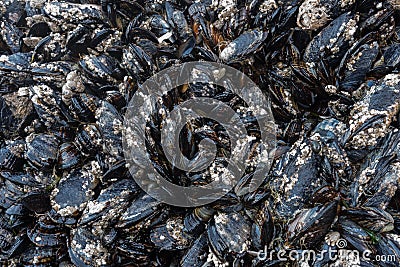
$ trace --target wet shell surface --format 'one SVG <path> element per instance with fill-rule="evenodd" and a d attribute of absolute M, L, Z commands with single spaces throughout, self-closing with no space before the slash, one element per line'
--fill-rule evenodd
<path fill-rule="evenodd" d="M 162 0 L 3 0 L 0 5 L 0 266 L 92 266 L 185 266 L 283 266 L 400 266 L 400 0 L 366 0 L 362 1 L 304 0 L 283 1 L 273 0 L 198 0 L 194 1 Z M 153 168 L 167 181 L 178 186 L 203 186 L 217 180 L 230 186 L 232 174 L 226 167 L 235 149 L 226 127 L 214 120 L 201 117 L 187 122 L 180 131 L 177 143 L 184 157 L 207 165 L 202 171 L 184 170 L 169 161 L 162 146 L 162 133 L 171 112 L 185 101 L 208 97 L 220 102 L 217 112 L 220 117 L 226 116 L 226 105 L 233 109 L 246 130 L 244 143 L 250 146 L 251 155 L 242 159 L 248 166 L 243 175 L 222 198 L 199 207 L 181 207 L 169 205 L 146 193 L 142 188 L 157 188 L 157 183 L 137 184 L 134 179 L 145 171 L 138 163 L 134 173 L 124 154 L 123 144 L 124 117 L 131 99 L 149 77 L 169 67 L 192 61 L 222 63 L 246 74 L 260 89 L 270 103 L 276 130 L 276 140 L 272 154 L 258 154 L 262 137 L 257 117 L 243 99 L 230 89 L 237 85 L 226 79 L 226 68 L 209 74 L 201 67 L 191 74 L 198 78 L 225 82 L 225 89 L 208 82 L 187 83 L 169 91 L 150 104 L 150 114 L 135 114 L 135 118 L 146 117 L 143 133 L 145 146 L 137 155 L 145 155 Z M 272 158 L 271 170 L 262 174 L 262 183 L 256 190 L 249 192 L 257 161 Z M 203 160 L 205 143 L 214 145 L 215 156 L 210 163 Z M 317 258 L 304 258 L 302 252 L 313 251 Z M 173 82 L 168 77 L 162 77 L 165 87 Z M 343 258 L 343 251 L 352 251 L 351 257 Z M 369 258 L 355 257 L 368 251 Z"/>

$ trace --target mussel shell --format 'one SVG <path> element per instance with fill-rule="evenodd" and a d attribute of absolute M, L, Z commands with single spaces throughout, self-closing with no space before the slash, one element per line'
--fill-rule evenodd
<path fill-rule="evenodd" d="M 196 235 L 199 235 L 204 231 L 206 224 L 216 211 L 211 207 L 207 206 L 203 206 L 201 207 L 195 208 L 194 210 L 186 215 L 184 219 L 185 231 L 192 233 Z"/>
<path fill-rule="evenodd" d="M 45 246 L 53 247 L 62 245 L 65 241 L 65 234 L 60 227 L 45 217 L 39 220 L 33 228 L 27 229 L 27 236 L 31 241 L 33 243 L 38 246 L 44 247 Z"/>
<path fill-rule="evenodd" d="M 129 205 L 129 201 L 134 198 L 139 191 L 139 188 L 132 179 L 123 179 L 114 183 L 107 188 L 103 189 L 100 193 L 96 200 L 89 201 L 79 222 L 80 225 L 88 224 L 88 223 L 101 220 L 102 224 L 111 223 L 111 220 L 115 220 L 122 211 Z"/>
<path fill-rule="evenodd" d="M 311 248 L 317 246 L 323 239 L 328 232 L 330 228 L 333 223 L 337 213 L 338 201 L 333 201 L 322 206 L 318 206 L 311 209 L 301 211 L 289 224 L 288 227 L 288 239 L 291 243 L 303 246 L 307 248 Z"/>
<path fill-rule="evenodd" d="M 89 164 L 84 166 L 80 169 L 76 169 L 69 174 L 62 178 L 55 189 L 53 189 L 51 196 L 51 203 L 53 208 L 62 216 L 75 216 L 86 207 L 87 203 L 92 197 L 94 193 L 93 190 L 98 184 L 98 167 L 92 161 L 93 165 Z"/>
<path fill-rule="evenodd" d="M 261 32 L 257 30 L 246 32 L 242 34 L 236 39 L 226 46 L 220 55 L 220 59 L 225 62 L 230 63 L 240 61 L 244 57 L 254 52 L 260 48 L 267 37 L 267 33 Z"/>
<path fill-rule="evenodd" d="M 22 198 L 24 194 L 23 189 L 19 186 L 7 180 L 6 179 L 0 188 L 0 206 L 6 209 L 13 205 L 16 201 Z"/>
<path fill-rule="evenodd" d="M 238 212 L 223 213 L 221 212 L 214 215 L 214 217 L 210 220 L 207 231 L 209 243 L 212 249 L 221 260 L 227 260 L 231 261 L 238 255 L 244 252 L 249 245 L 249 241 L 251 232 L 251 224 L 248 217 Z"/>
<path fill-rule="evenodd" d="M 306 49 L 304 53 L 304 60 L 307 62 L 317 62 L 321 59 L 326 59 L 331 64 L 336 65 L 340 62 L 338 60 L 343 56 L 354 40 L 353 36 L 358 28 L 357 23 L 358 17 L 350 12 L 346 12 L 348 13 L 344 13 L 334 20 L 327 26 L 322 29 L 313 39 L 309 44 Z M 333 47 L 338 48 L 337 51 Z M 335 42 L 331 43 L 331 40 Z"/>
<path fill-rule="evenodd" d="M 183 256 L 180 263 L 180 266 L 184 267 L 201 266 L 206 263 L 207 259 L 208 250 L 209 248 L 207 236 L 204 232 L 199 238 L 194 241 L 192 246 L 186 252 Z"/>
<path fill-rule="evenodd" d="M 343 216 L 355 222 L 365 229 L 368 229 L 375 232 L 387 232 L 393 230 L 394 226 L 394 220 L 392 216 L 387 212 L 381 209 L 374 207 L 365 207 L 361 208 L 351 208 L 347 209 L 342 212 L 342 216 Z"/>
<path fill-rule="evenodd" d="M 255 216 L 254 219 L 254 223 L 252 224 L 251 235 L 252 244 L 256 249 L 263 250 L 265 246 L 269 244 L 272 240 L 274 236 L 275 232 L 275 228 L 272 215 L 269 209 L 268 205 L 263 205 Z"/>
<path fill-rule="evenodd" d="M 40 170 L 47 170 L 52 168 L 57 159 L 59 140 L 52 135 L 44 134 L 40 134 L 35 136 L 31 142 L 27 144 L 27 148 L 26 157 L 32 166 Z"/>
<path fill-rule="evenodd" d="M 357 89 L 361 85 L 370 69 L 378 54 L 379 48 L 378 43 L 375 42 L 371 44 L 365 44 L 359 47 L 356 51 L 352 51 L 352 57 L 349 57 L 345 62 L 346 56 L 344 57 L 342 62 L 346 63 L 346 67 L 344 71 L 344 76 L 340 83 L 340 87 L 347 91 L 351 92 Z M 391 62 L 387 65 L 392 64 Z"/>
<path fill-rule="evenodd" d="M 393 267 L 397 266 L 400 262 L 400 249 L 399 236 L 395 234 L 388 234 L 384 235 L 380 235 L 379 238 L 377 245 L 376 243 L 377 253 L 375 254 L 380 255 L 381 260 L 382 259 L 386 259 L 387 260 L 383 262 L 387 266 Z"/>
<path fill-rule="evenodd" d="M 82 69 L 88 76 L 91 79 L 95 82 L 102 83 L 116 80 L 122 80 L 124 76 L 125 71 L 119 67 L 119 62 L 115 59 L 109 56 L 105 55 L 101 55 L 97 57 L 93 56 L 88 56 L 80 61 L 80 65 Z"/>
<path fill-rule="evenodd" d="M 51 30 L 47 22 L 37 22 L 30 27 L 28 34 L 28 36 L 43 37 L 44 37 L 48 36 L 51 32 Z"/>
<path fill-rule="evenodd" d="M 111 256 L 107 248 L 103 246 L 99 237 L 95 235 L 88 229 L 82 227 L 71 230 L 71 239 L 69 243 L 69 248 L 68 252 L 72 262 L 73 263 L 78 266 L 102 266 L 110 264 Z"/>
<path fill-rule="evenodd" d="M 83 126 L 79 129 L 75 138 L 75 142 L 80 150 L 84 153 L 86 154 L 93 155 L 97 153 L 101 146 L 102 140 L 102 136 L 96 125 L 92 124 L 88 124 Z"/>
<path fill-rule="evenodd" d="M 0 96 L 0 133 L 4 135 L 5 134 L 7 135 L 9 130 L 10 131 L 12 132 L 16 125 L 17 120 L 14 116 L 9 106 L 8 106 L 4 97 Z"/>
<path fill-rule="evenodd" d="M 117 91 L 107 91 L 106 94 L 105 101 L 109 102 L 111 104 L 119 110 L 120 110 L 127 105 L 126 99 L 125 98 L 121 92 Z"/>
<path fill-rule="evenodd" d="M 204 231 L 205 227 L 205 223 L 198 219 L 198 218 L 194 213 L 194 212 L 190 213 L 184 218 L 184 226 L 185 226 L 184 230 L 189 233 L 197 235 L 201 234 Z"/>
<path fill-rule="evenodd" d="M 95 122 L 95 113 L 100 103 L 99 102 L 100 100 L 96 97 L 92 95 L 86 94 L 80 94 L 71 98 L 71 102 L 70 109 L 71 111 L 80 121 L 85 122 Z"/>
<path fill-rule="evenodd" d="M 117 162 L 107 170 L 104 174 L 101 179 L 102 183 L 106 184 L 114 181 L 119 180 L 123 178 L 127 178 L 130 177 L 130 174 L 128 169 L 127 169 L 125 160 L 120 160 L 122 161 Z"/>
<path fill-rule="evenodd" d="M 61 258 L 61 255 L 58 255 L 57 250 L 57 249 L 50 247 L 41 247 L 33 246 L 24 251 L 24 252 L 21 257 L 20 262 L 25 266 L 30 266 L 34 265 L 45 266 L 56 265 L 59 257 Z"/>
<path fill-rule="evenodd" d="M 76 166 L 80 163 L 81 159 L 81 156 L 79 151 L 76 146 L 72 143 L 64 143 L 60 146 L 59 150 L 58 159 L 58 163 L 57 165 L 60 170 L 63 170 L 72 168 Z"/>
<path fill-rule="evenodd" d="M 123 239 L 121 239 L 117 244 L 117 250 L 121 252 L 127 257 L 131 258 L 135 263 L 140 264 L 140 263 L 145 264 L 149 262 L 151 260 L 150 257 L 154 249 L 152 245 L 148 243 L 142 243 L 136 242 L 127 238 Z"/>
<path fill-rule="evenodd" d="M 74 30 L 68 33 L 68 35 L 66 41 L 66 48 L 68 48 L 71 52 L 76 54 L 83 53 L 87 53 L 87 49 L 90 43 L 90 39 L 89 30 L 87 27 L 80 25 Z"/>
<path fill-rule="evenodd" d="M 353 221 L 349 220 L 343 218 L 339 220 L 338 224 L 339 232 L 340 232 L 342 237 L 347 240 L 349 244 L 350 244 L 355 248 L 360 251 L 364 251 L 368 250 L 374 253 L 377 250 L 373 247 L 372 240 L 372 236 L 365 230 Z"/>
<path fill-rule="evenodd" d="M 122 129 L 123 121 L 122 117 L 114 106 L 109 103 L 105 101 L 101 101 L 101 105 L 96 111 L 97 122 L 97 126 L 102 135 L 104 144 L 105 144 L 107 153 L 117 158 L 118 159 L 122 159 L 123 155 L 122 138 Z"/>
<path fill-rule="evenodd" d="M 39 214 L 42 214 L 50 210 L 51 208 L 49 195 L 45 193 L 41 193 L 39 192 L 37 193 L 34 192 L 30 193 L 21 200 L 22 205 L 29 210 L 33 212 L 35 212 Z"/>
<path fill-rule="evenodd" d="M 13 235 L 10 231 L 6 229 L 0 228 L 0 249 L 3 251 L 7 250 L 11 244 L 12 243 Z"/>
<path fill-rule="evenodd" d="M 159 226 L 153 228 L 150 233 L 150 238 L 155 246 L 162 250 L 166 250 L 171 251 L 184 249 L 189 247 L 191 242 L 192 237 L 183 231 L 184 227 L 182 219 L 177 217 L 170 218 L 164 223 Z"/>
<path fill-rule="evenodd" d="M 18 140 L 7 146 L 0 148 L 0 168 L 3 169 L 14 170 L 19 170 L 21 169 L 24 162 L 22 155 L 25 149 L 25 144 L 22 140 Z"/>
<path fill-rule="evenodd" d="M 145 228 L 151 224 L 153 219 L 156 220 L 158 216 L 160 218 L 163 205 L 162 206 L 161 202 L 153 198 L 147 194 L 142 194 L 135 198 L 130 205 L 120 217 L 118 222 L 116 225 L 117 228 L 122 229 L 136 228 L 136 230 L 140 230 L 141 228 Z"/>
<path fill-rule="evenodd" d="M 396 43 L 388 47 L 387 48 L 385 51 L 383 56 L 384 56 L 385 65 L 389 66 L 390 67 L 397 67 L 400 62 L 400 44 Z"/>

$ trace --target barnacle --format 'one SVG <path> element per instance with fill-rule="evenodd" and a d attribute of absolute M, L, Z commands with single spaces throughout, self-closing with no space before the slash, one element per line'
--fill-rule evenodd
<path fill-rule="evenodd" d="M 399 161 L 400 139 L 400 52 L 399 1 L 310 0 L 294 1 L 260 0 L 249 1 L 217 0 L 180 1 L 174 0 L 57 0 L 3 0 L 0 5 L 0 266 L 340 266 L 400 266 L 400 165 Z M 226 65 L 209 74 L 200 64 L 193 71 L 194 82 L 186 82 L 158 97 L 142 96 L 152 112 L 134 115 L 145 118 L 144 143 L 140 152 L 139 140 L 133 135 L 126 141 L 138 149 L 136 154 L 145 157 L 162 177 L 174 185 L 199 187 L 219 180 L 226 194 L 208 204 L 196 207 L 179 207 L 167 204 L 143 191 L 160 186 L 152 182 L 140 187 L 133 178 L 146 172 L 138 162 L 133 167 L 124 154 L 123 144 L 124 116 L 132 98 L 149 78 L 167 68 L 191 61 L 224 63 L 245 74 L 254 81 L 270 101 L 276 126 L 276 146 L 271 153 L 262 152 L 262 130 L 254 109 L 234 92 Z M 243 123 L 246 135 L 234 142 L 225 126 L 215 120 L 201 117 L 188 121 L 180 131 L 178 145 L 185 159 L 206 164 L 203 170 L 192 169 L 184 170 L 169 160 L 162 144 L 163 129 L 178 125 L 169 115 L 184 102 L 201 98 L 211 98 L 221 103 L 213 111 L 221 117 L 228 117 L 226 107 L 230 107 L 237 116 L 233 126 Z M 236 184 L 232 184 L 233 171 L 226 168 L 236 147 L 249 148 L 249 155 L 243 158 L 244 172 Z M 262 184 L 252 192 L 248 190 L 256 173 L 257 165 L 273 158 L 272 168 L 262 175 Z M 282 259 L 276 252 L 323 251 L 322 257 L 309 260 L 301 257 Z M 204 160 L 211 143 L 216 146 L 211 164 Z M 341 249 L 356 251 L 347 258 L 340 257 Z M 163 77 L 162 86 L 173 84 L 169 77 Z M 378 262 L 380 256 L 390 256 L 391 262 Z M 370 258 L 356 258 L 366 251 L 370 252 Z M 215 85 L 210 81 L 223 81 L 226 88 Z"/>

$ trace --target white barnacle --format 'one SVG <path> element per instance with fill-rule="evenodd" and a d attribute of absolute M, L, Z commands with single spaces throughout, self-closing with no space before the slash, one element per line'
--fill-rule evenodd
<path fill-rule="evenodd" d="M 322 6 L 319 0 L 305 0 L 299 8 L 299 12 L 297 18 L 297 25 L 303 29 L 310 30 L 317 30 L 323 26 L 329 21 L 330 17 L 328 13 L 328 9 L 323 5 Z"/>
<path fill-rule="evenodd" d="M 334 85 L 326 85 L 325 88 L 324 88 L 327 93 L 331 94 L 335 94 L 337 91 L 337 87 Z"/>

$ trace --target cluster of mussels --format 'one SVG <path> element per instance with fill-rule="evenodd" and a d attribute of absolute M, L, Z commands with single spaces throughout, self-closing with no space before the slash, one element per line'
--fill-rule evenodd
<path fill-rule="evenodd" d="M 39 0 L 3 0 L 0 6 L 0 266 L 399 266 L 400 262 L 400 123 L 400 1 L 396 0 L 287 0 L 148 0 L 81 0 L 61 1 Z M 277 132 L 273 163 L 261 186 L 253 192 L 240 193 L 251 178 L 254 168 L 249 168 L 236 187 L 218 201 L 197 208 L 183 208 L 167 205 L 151 197 L 139 188 L 126 166 L 122 143 L 123 115 L 133 94 L 149 77 L 170 66 L 189 61 L 209 61 L 227 64 L 247 74 L 270 99 Z M 240 111 L 245 104 L 234 93 L 206 84 L 197 83 L 181 86 L 159 101 L 159 111 L 151 115 L 146 128 L 148 154 L 158 172 L 169 181 L 184 186 L 208 183 L 218 178 L 225 156 L 229 156 L 231 145 L 223 127 L 212 120 L 197 120 L 187 125 L 180 134 L 180 145 L 184 155 L 191 159 L 198 158 L 200 141 L 206 138 L 217 144 L 217 158 L 206 173 L 183 172 L 167 161 L 160 146 L 160 129 L 166 113 L 185 100 L 198 96 L 208 96 L 224 102 Z M 244 111 L 241 117 L 256 147 L 260 130 L 254 117 Z M 301 251 L 314 251 L 319 257 L 301 257 Z M 343 249 L 354 252 L 343 258 Z"/>

